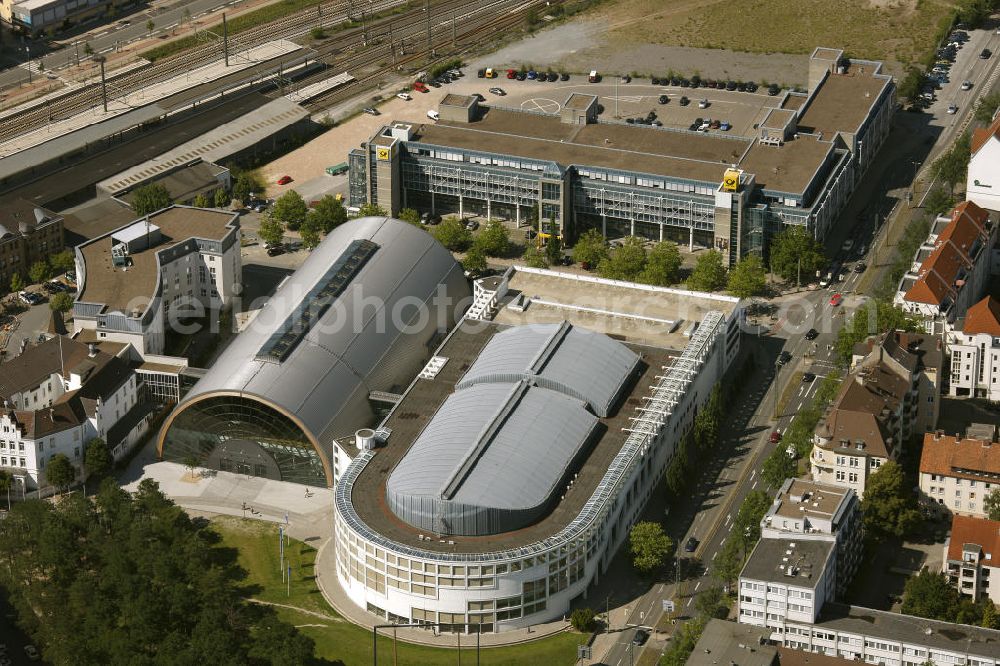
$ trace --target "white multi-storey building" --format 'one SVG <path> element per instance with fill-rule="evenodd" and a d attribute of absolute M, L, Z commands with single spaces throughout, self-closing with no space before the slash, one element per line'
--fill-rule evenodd
<path fill-rule="evenodd" d="M 952 585 L 963 595 L 970 597 L 977 602 L 988 599 L 995 603 L 1000 603 L 1000 522 L 965 516 L 953 516 L 950 535 L 944 546 L 943 570 Z"/>
<path fill-rule="evenodd" d="M 989 210 L 1000 211 L 1000 109 L 995 114 L 992 123 L 986 128 L 981 128 L 973 130 L 971 145 L 971 156 L 969 161 L 966 192 L 968 199 Z"/>
<path fill-rule="evenodd" d="M 936 432 L 925 434 L 920 464 L 919 481 L 921 500 L 939 513 L 980 517 L 986 517 L 985 496 L 1000 486 L 1000 444 L 995 443 L 992 436 L 959 438 Z"/>
<path fill-rule="evenodd" d="M 761 539 L 793 538 L 799 540 L 833 541 L 837 547 L 837 595 L 843 594 L 858 568 L 863 549 L 860 501 L 852 489 L 794 477 L 785 481 L 761 523 Z"/>
<path fill-rule="evenodd" d="M 241 282 L 240 226 L 237 213 L 180 206 L 172 206 L 76 247 L 76 267 L 80 288 L 73 310 L 74 330 L 88 340 L 125 342 L 131 344 L 141 356 L 163 353 L 166 332 L 174 319 L 197 319 L 230 306 Z"/>
<path fill-rule="evenodd" d="M 786 622 L 815 622 L 825 602 L 835 599 L 837 583 L 837 549 L 833 541 L 793 538 L 761 538 L 755 547 L 739 576 L 738 618 L 741 623 L 771 628 L 773 640 L 781 640 Z"/>
<path fill-rule="evenodd" d="M 919 315 L 931 321 L 952 322 L 963 315 L 970 306 L 982 297 L 993 268 L 998 225 L 995 212 L 992 218 L 989 211 L 970 201 L 964 201 L 956 206 L 949 215 L 936 218 L 927 241 L 917 250 L 911 268 L 902 278 L 893 303 L 905 312 Z"/>
<path fill-rule="evenodd" d="M 57 336 L 36 346 L 28 346 L 20 355 L 0 364 L 0 395 L 3 407 L 0 417 L 0 468 L 7 469 L 26 490 L 45 485 L 44 471 L 46 463 L 56 454 L 66 454 L 80 475 L 82 469 L 84 447 L 91 438 L 103 438 L 118 458 L 146 431 L 150 412 L 148 405 L 141 400 L 141 383 L 126 362 L 89 345 Z"/>
<path fill-rule="evenodd" d="M 988 296 L 969 308 L 964 316 L 947 327 L 946 334 L 947 344 L 950 355 L 950 375 L 949 394 L 953 396 L 964 396 L 984 398 L 994 402 L 1000 400 L 1000 317 L 1000 301 Z"/>

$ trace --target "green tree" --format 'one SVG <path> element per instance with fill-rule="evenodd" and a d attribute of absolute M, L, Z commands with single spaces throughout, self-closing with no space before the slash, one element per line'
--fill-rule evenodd
<path fill-rule="evenodd" d="M 907 69 L 906 76 L 902 79 L 897 90 L 898 95 L 903 98 L 911 104 L 917 100 L 921 92 L 926 81 L 926 74 L 917 68 L 912 66 Z"/>
<path fill-rule="evenodd" d="M 10 287 L 12 292 L 18 292 L 22 290 L 25 285 L 23 277 L 18 273 L 16 273 L 11 276 Z"/>
<path fill-rule="evenodd" d="M 11 501 L 10 492 L 13 485 L 13 476 L 5 470 L 0 469 L 0 495 L 6 496 L 8 512 L 11 508 Z"/>
<path fill-rule="evenodd" d="M 916 507 L 916 500 L 905 481 L 902 467 L 894 461 L 888 461 L 868 477 L 862 502 L 862 510 L 864 525 L 867 532 L 876 539 L 884 539 L 890 537 L 900 538 L 912 532 L 919 524 L 921 519 L 919 511 Z"/>
<path fill-rule="evenodd" d="M 223 209 L 229 207 L 231 203 L 231 200 L 229 194 L 225 188 L 217 188 L 213 194 L 213 204 L 215 208 Z"/>
<path fill-rule="evenodd" d="M 359 207 L 358 217 L 366 217 L 370 216 L 379 217 L 384 217 L 388 215 L 387 211 L 386 211 L 376 204 L 372 203 L 366 203 Z"/>
<path fill-rule="evenodd" d="M 87 477 L 101 477 L 108 473 L 111 469 L 113 462 L 112 456 L 107 444 L 103 439 L 96 437 L 88 441 L 85 448 L 84 463 L 84 467 Z"/>
<path fill-rule="evenodd" d="M 309 212 L 309 208 L 300 194 L 294 190 L 288 190 L 275 201 L 271 214 L 273 218 L 283 223 L 290 230 L 294 231 L 299 229 Z"/>
<path fill-rule="evenodd" d="M 510 242 L 509 233 L 506 227 L 498 220 L 489 220 L 484 226 L 474 241 L 487 256 L 492 257 L 503 257 L 508 253 L 510 246 Z"/>
<path fill-rule="evenodd" d="M 65 313 L 72 309 L 74 301 L 73 297 L 69 293 L 61 292 L 52 296 L 49 301 L 49 306 L 51 310 Z"/>
<path fill-rule="evenodd" d="M 83 52 L 84 50 L 85 55 L 90 56 L 94 54 L 94 50 L 89 41 L 84 43 Z"/>
<path fill-rule="evenodd" d="M 461 221 L 455 218 L 449 218 L 444 220 L 431 232 L 435 239 L 448 249 L 454 252 L 460 252 L 465 250 L 472 242 L 472 234 Z"/>
<path fill-rule="evenodd" d="M 988 493 L 984 499 L 984 509 L 988 519 L 994 521 L 1000 521 L 1000 488 L 995 488 Z"/>
<path fill-rule="evenodd" d="M 75 478 L 75 471 L 70 461 L 64 454 L 58 453 L 49 460 L 45 468 L 45 477 L 49 484 L 57 488 L 61 489 L 70 485 Z"/>
<path fill-rule="evenodd" d="M 148 34 L 151 34 L 155 27 L 155 22 L 151 19 L 150 18 L 145 24 L 147 31 Z"/>
<path fill-rule="evenodd" d="M 629 549 L 633 559 L 633 566 L 641 575 L 648 575 L 664 565 L 671 554 L 673 543 L 664 531 L 662 525 L 656 522 L 648 521 L 642 521 L 635 524 L 632 528 L 629 535 Z"/>
<path fill-rule="evenodd" d="M 959 593 L 948 581 L 944 573 L 930 570 L 925 568 L 915 576 L 910 576 L 905 585 L 901 612 L 908 615 L 921 617 L 949 622 L 954 622 L 960 605 Z M 866 488 L 866 499 L 868 492 Z"/>
<path fill-rule="evenodd" d="M 265 190 L 264 185 L 254 173 L 246 171 L 242 171 L 236 174 L 235 180 L 233 186 L 233 197 L 246 204 L 252 197 L 262 196 Z"/>
<path fill-rule="evenodd" d="M 416 210 L 412 208 L 405 208 L 400 211 L 398 218 L 399 219 L 415 226 L 421 226 L 421 220 L 420 213 Z"/>
<path fill-rule="evenodd" d="M 726 283 L 726 271 L 721 253 L 716 250 L 709 250 L 700 255 L 696 261 L 696 265 L 687 281 L 688 288 L 696 291 L 711 292 L 722 288 Z"/>
<path fill-rule="evenodd" d="M 935 216 L 941 215 L 951 208 L 955 202 L 954 198 L 944 187 L 936 186 L 926 195 L 923 201 L 924 208 L 930 215 Z"/>
<path fill-rule="evenodd" d="M 573 249 L 573 257 L 575 261 L 592 270 L 597 268 L 600 264 L 608 255 L 608 250 L 606 240 L 597 229 L 589 229 L 580 236 Z"/>
<path fill-rule="evenodd" d="M 480 247 L 473 246 L 467 252 L 462 262 L 464 269 L 474 275 L 480 274 L 486 271 L 488 266 L 485 254 Z"/>
<path fill-rule="evenodd" d="M 580 608 L 573 610 L 570 616 L 570 623 L 576 630 L 582 633 L 588 633 L 592 631 L 595 615 L 593 609 L 589 608 Z"/>
<path fill-rule="evenodd" d="M 138 216 L 143 216 L 154 213 L 171 205 L 172 201 L 168 190 L 162 184 L 156 183 L 140 186 L 132 193 L 131 200 L 134 213 Z"/>
<path fill-rule="evenodd" d="M 931 166 L 931 173 L 935 178 L 948 185 L 951 193 L 954 194 L 955 186 L 965 181 L 967 176 L 968 156 L 964 157 L 959 151 L 952 149 L 942 155 L 933 162 Z"/>
<path fill-rule="evenodd" d="M 742 503 L 733 524 L 732 531 L 738 535 L 744 542 L 744 550 L 749 551 L 760 538 L 760 524 L 767 512 L 771 506 L 771 498 L 767 493 L 761 490 L 753 490 L 747 496 Z"/>
<path fill-rule="evenodd" d="M 273 666 L 296 666 L 315 662 L 314 654 L 315 646 L 313 639 L 300 633 L 295 627 L 272 616 L 268 621 L 257 621 L 252 641 L 248 650 L 248 656 L 257 661 L 251 663 L 267 664 Z"/>
<path fill-rule="evenodd" d="M 57 273 L 63 273 L 75 270 L 75 257 L 73 252 L 69 250 L 65 250 L 50 256 L 49 261 L 53 270 Z"/>
<path fill-rule="evenodd" d="M 602 259 L 598 267 L 598 271 L 601 276 L 608 279 L 631 281 L 635 281 L 645 268 L 646 260 L 646 253 L 642 240 L 635 236 L 631 236 L 626 238 L 621 245 L 611 250 L 608 257 Z"/>
<path fill-rule="evenodd" d="M 563 258 L 561 241 L 559 237 L 555 235 L 551 235 L 548 239 L 545 246 L 545 254 L 547 261 L 550 265 L 558 265 Z"/>
<path fill-rule="evenodd" d="M 317 221 L 310 215 L 302 225 L 299 230 L 303 245 L 310 250 L 318 246 L 321 240 L 321 236 Z"/>
<path fill-rule="evenodd" d="M 740 538 L 728 539 L 712 563 L 712 573 L 715 578 L 728 585 L 734 582 L 738 577 L 743 566 L 745 557 Z"/>
<path fill-rule="evenodd" d="M 526 266 L 533 268 L 546 268 L 548 264 L 546 256 L 535 244 L 529 242 L 525 249 L 524 259 Z"/>
<path fill-rule="evenodd" d="M 207 196 L 203 193 L 199 193 L 192 201 L 192 206 L 199 208 L 209 208 L 210 204 Z"/>
<path fill-rule="evenodd" d="M 341 202 L 331 195 L 326 195 L 319 200 L 313 208 L 309 211 L 308 216 L 314 220 L 316 230 L 320 231 L 324 234 L 329 234 L 331 231 L 347 221 L 348 217 L 346 209 Z"/>
<path fill-rule="evenodd" d="M 194 476 L 195 469 L 201 464 L 201 460 L 195 455 L 186 455 L 183 459 L 182 463 L 188 470 L 190 476 Z"/>
<path fill-rule="evenodd" d="M 977 107 L 975 113 L 975 119 L 976 121 L 988 124 L 992 122 L 993 117 L 1000 106 L 1000 90 L 989 94 L 982 98 L 980 103 Z"/>
<path fill-rule="evenodd" d="M 665 241 L 654 244 L 647 254 L 645 266 L 638 277 L 638 281 L 645 284 L 660 286 L 669 286 L 678 282 L 680 268 L 682 264 L 682 259 L 677 244 L 669 241 Z"/>
<path fill-rule="evenodd" d="M 276 245 L 281 243 L 283 239 L 284 229 L 283 225 L 277 220 L 269 216 L 262 220 L 258 232 L 258 236 L 265 244 L 272 245 Z"/>
<path fill-rule="evenodd" d="M 684 623 L 682 627 L 676 632 L 673 639 L 659 661 L 660 666 L 685 666 L 707 623 L 707 618 L 700 617 Z"/>
<path fill-rule="evenodd" d="M 775 236 L 770 245 L 770 270 L 789 282 L 795 281 L 810 282 L 817 272 L 826 267 L 827 261 L 820 243 L 814 239 L 804 226 L 791 225 Z"/>
<path fill-rule="evenodd" d="M 728 606 L 722 588 L 713 585 L 697 595 L 695 606 L 700 616 L 710 619 L 714 618 L 723 619 L 728 615 Z"/>
<path fill-rule="evenodd" d="M 674 455 L 666 472 L 666 488 L 671 498 L 680 498 L 690 479 L 690 458 L 689 451 L 692 445 L 693 436 L 689 433 L 678 442 Z"/>
<path fill-rule="evenodd" d="M 36 261 L 29 267 L 29 277 L 32 283 L 36 284 L 41 283 L 48 279 L 50 272 L 50 268 L 46 261 Z"/>
<path fill-rule="evenodd" d="M 990 629 L 1000 629 L 1000 617 L 994 604 L 988 597 L 982 601 L 982 607 L 981 626 Z"/>
<path fill-rule="evenodd" d="M 753 255 L 748 255 L 738 262 L 729 273 L 727 289 L 736 296 L 742 298 L 748 298 L 764 294 L 767 288 L 766 277 L 766 270 L 760 257 Z"/>
<path fill-rule="evenodd" d="M 770 488 L 777 489 L 785 480 L 796 476 L 797 468 L 796 461 L 786 453 L 786 445 L 779 445 L 764 461 L 761 471 L 761 477 Z"/>

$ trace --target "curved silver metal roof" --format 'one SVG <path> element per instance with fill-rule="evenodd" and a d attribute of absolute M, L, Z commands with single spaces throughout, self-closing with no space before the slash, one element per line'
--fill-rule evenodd
<path fill-rule="evenodd" d="M 10 234 L 8 230 L 4 225 L 0 224 L 0 238 L 2 238 Z"/>
<path fill-rule="evenodd" d="M 454 393 L 446 400 L 391 473 L 386 484 L 386 496 L 392 512 L 415 527 L 440 534 L 481 535 L 513 530 L 534 522 L 548 509 L 578 457 L 584 453 L 598 420 L 578 400 L 548 389 L 530 386 L 527 382 L 479 384 Z"/>
<path fill-rule="evenodd" d="M 638 364 L 639 357 L 623 345 L 602 334 L 576 327 L 565 321 L 560 324 L 542 324 L 518 326 L 504 330 L 492 338 L 458 384 L 459 389 L 486 382 L 506 382 L 526 380 L 538 385 L 562 392 L 585 401 L 598 416 L 605 417 L 609 415 L 622 389 Z"/>
<path fill-rule="evenodd" d="M 373 416 L 368 399 L 370 390 L 399 391 L 409 383 L 430 356 L 441 333 L 452 327 L 471 301 L 470 285 L 451 253 L 420 228 L 388 217 L 366 217 L 345 223 L 331 232 L 294 274 L 289 277 L 175 409 L 182 410 L 191 401 L 210 393 L 234 393 L 267 401 L 299 418 L 311 436 L 326 447 L 333 438 L 351 434 L 358 428 L 369 425 Z M 287 322 L 301 322 L 296 315 L 304 306 L 313 307 L 316 289 L 329 282 L 331 267 L 346 258 L 362 239 L 378 246 L 358 269 L 352 270 L 332 306 L 321 313 L 280 358 L 260 353 Z"/>

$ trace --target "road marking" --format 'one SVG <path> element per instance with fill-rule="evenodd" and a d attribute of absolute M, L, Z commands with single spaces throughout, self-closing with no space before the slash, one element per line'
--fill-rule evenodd
<path fill-rule="evenodd" d="M 752 485 L 752 489 L 754 489 L 756 488 L 758 484 L 758 480 L 754 480 L 754 482 Z"/>
<path fill-rule="evenodd" d="M 718 554 L 718 551 L 714 552 L 712 557 L 711 559 L 713 562 L 716 558 Z"/>
<path fill-rule="evenodd" d="M 691 597 L 686 605 L 689 607 L 690 607 L 693 601 L 693 596 L 692 599 Z"/>
<path fill-rule="evenodd" d="M 792 416 L 789 421 L 789 426 L 793 422 L 797 415 L 798 414 L 796 414 Z M 801 402 L 800 400 L 799 407 L 801 407 Z"/>
<path fill-rule="evenodd" d="M 724 523 L 724 526 L 728 526 L 729 523 L 731 519 L 731 514 L 732 513 L 728 514 Z"/>
<path fill-rule="evenodd" d="M 720 542 L 720 546 L 724 544 L 726 540 L 727 537 L 724 537 Z"/>
<path fill-rule="evenodd" d="M 696 585 L 694 589 L 696 591 L 698 590 L 702 581 L 699 580 Z"/>
<path fill-rule="evenodd" d="M 751 473 L 751 474 L 750 478 L 753 479 L 756 473 L 756 469 L 753 469 Z"/>

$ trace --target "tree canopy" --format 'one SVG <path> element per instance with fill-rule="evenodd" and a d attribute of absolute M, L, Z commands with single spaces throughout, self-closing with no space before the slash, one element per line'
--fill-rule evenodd
<path fill-rule="evenodd" d="M 988 519 L 994 521 L 1000 521 L 1000 488 L 995 488 L 988 493 L 984 499 L 984 510 Z"/>
<path fill-rule="evenodd" d="M 86 445 L 84 453 L 84 466 L 87 476 L 95 476 L 100 477 L 110 472 L 113 462 L 112 456 L 106 441 L 98 437 L 89 440 Z"/>
<path fill-rule="evenodd" d="M 308 213 L 309 209 L 301 195 L 296 190 L 288 190 L 275 201 L 271 214 L 273 218 L 285 224 L 288 229 L 293 231 L 298 230 L 301 225 L 305 220 Z"/>
<path fill-rule="evenodd" d="M 506 255 L 510 247 L 510 240 L 508 231 L 501 221 L 497 220 L 489 220 L 482 228 L 478 236 L 475 238 L 474 242 L 488 257 L 502 257 Z"/>
<path fill-rule="evenodd" d="M 801 279 L 803 283 L 811 282 L 817 272 L 825 268 L 828 263 L 821 246 L 803 226 L 794 225 L 788 227 L 774 237 L 771 243 L 769 256 L 771 271 L 779 275 L 785 280 L 791 282 Z"/>
<path fill-rule="evenodd" d="M 468 248 L 472 241 L 472 234 L 461 221 L 455 218 L 447 218 L 434 228 L 431 232 L 435 239 L 451 251 L 460 252 Z"/>
<path fill-rule="evenodd" d="M 889 460 L 868 477 L 862 504 L 865 530 L 876 539 L 884 539 L 890 537 L 900 538 L 908 534 L 919 525 L 921 517 L 916 505 L 916 498 L 906 483 L 902 467 L 894 461 Z"/>
<path fill-rule="evenodd" d="M 22 628 L 36 640 L 46 661 L 57 664 L 98 664 L 209 663 L 221 665 L 303 664 L 312 660 L 313 642 L 276 617 L 271 607 L 248 604 L 238 583 L 244 574 L 236 563 L 234 553 L 217 546 L 218 538 L 202 521 L 194 521 L 162 494 L 155 482 L 146 478 L 132 497 L 108 479 L 94 501 L 74 492 L 55 505 L 35 500 L 17 504 L 0 526 L 0 580 L 9 591 Z"/>
<path fill-rule="evenodd" d="M 753 255 L 748 255 L 736 263 L 728 275 L 727 289 L 736 296 L 740 298 L 747 298 L 764 294 L 767 288 L 766 277 L 766 270 L 760 257 Z"/>
<path fill-rule="evenodd" d="M 332 195 L 324 195 L 307 214 L 307 219 L 311 220 L 315 230 L 324 234 L 328 234 L 333 230 L 348 220 L 347 212 L 342 202 L 338 200 Z"/>
<path fill-rule="evenodd" d="M 241 171 L 236 176 L 233 186 L 233 197 L 245 203 L 251 198 L 251 195 L 255 197 L 262 195 L 265 189 L 264 185 L 260 181 L 255 174 L 245 171 Z"/>
<path fill-rule="evenodd" d="M 50 272 L 49 265 L 44 261 L 36 261 L 29 267 L 29 278 L 33 284 L 38 284 L 48 279 Z"/>
<path fill-rule="evenodd" d="M 908 615 L 953 622 L 960 600 L 960 596 L 958 592 L 948 581 L 944 573 L 930 570 L 925 568 L 916 575 L 909 578 L 905 585 L 901 611 Z"/>
<path fill-rule="evenodd" d="M 682 264 L 682 259 L 677 244 L 669 241 L 665 241 L 654 244 L 647 253 L 645 266 L 638 277 L 638 281 L 645 284 L 660 286 L 669 286 L 678 282 L 680 268 Z"/>
<path fill-rule="evenodd" d="M 797 470 L 797 465 L 795 459 L 787 454 L 787 445 L 778 445 L 764 461 L 761 471 L 761 478 L 770 488 L 775 489 L 779 488 L 786 479 L 796 476 Z"/>
<path fill-rule="evenodd" d="M 404 208 L 399 212 L 398 219 L 409 223 L 416 226 L 421 226 L 421 217 L 419 212 L 412 208 Z"/>
<path fill-rule="evenodd" d="M 51 310 L 65 313 L 72 309 L 74 301 L 73 297 L 69 293 L 61 292 L 51 296 L 49 300 L 49 306 Z"/>
<path fill-rule="evenodd" d="M 309 249 L 313 249 L 319 245 L 321 241 L 321 232 L 317 221 L 310 216 L 308 216 L 299 229 L 299 232 L 302 240 L 303 246 Z"/>
<path fill-rule="evenodd" d="M 373 203 L 366 203 L 359 207 L 358 217 L 364 217 L 368 216 L 383 217 L 389 214 L 377 204 Z"/>
<path fill-rule="evenodd" d="M 169 193 L 164 185 L 156 183 L 142 186 L 133 191 L 131 198 L 132 202 L 132 208 L 137 216 L 144 216 L 155 212 L 171 205 L 172 201 Z"/>
<path fill-rule="evenodd" d="M 74 270 L 75 266 L 75 260 L 74 253 L 70 250 L 65 250 L 49 256 L 49 262 L 55 272 L 59 273 L 63 273 Z"/>
<path fill-rule="evenodd" d="M 632 528 L 629 535 L 629 549 L 633 559 L 633 566 L 640 574 L 648 575 L 664 565 L 671 554 L 673 547 L 670 537 L 666 535 L 661 524 L 657 522 L 647 521 L 642 521 L 635 524 Z"/>
<path fill-rule="evenodd" d="M 485 254 L 480 247 L 473 246 L 467 252 L 462 262 L 464 269 L 474 274 L 478 274 L 484 272 L 488 266 Z"/>
<path fill-rule="evenodd" d="M 622 244 L 611 249 L 607 257 L 601 260 L 597 270 L 601 276 L 609 279 L 629 281 L 635 281 L 643 270 L 646 262 L 646 253 L 642 240 L 634 236 L 626 237 Z"/>
<path fill-rule="evenodd" d="M 713 249 L 703 253 L 697 258 L 695 266 L 687 282 L 688 288 L 697 291 L 709 292 L 718 290 L 726 285 L 726 270 L 721 253 Z"/>
<path fill-rule="evenodd" d="M 207 195 L 203 193 L 198 193 L 200 194 L 196 195 L 192 202 L 192 206 L 200 208 L 206 208 L 210 207 L 210 203 Z"/>
<path fill-rule="evenodd" d="M 596 269 L 600 264 L 608 255 L 608 250 L 606 240 L 597 229 L 589 229 L 580 236 L 573 248 L 573 257 L 575 261 L 591 269 Z"/>
<path fill-rule="evenodd" d="M 49 484 L 58 488 L 65 488 L 71 484 L 75 478 L 75 470 L 72 464 L 64 454 L 58 453 L 49 460 L 45 468 L 45 477 Z"/>
<path fill-rule="evenodd" d="M 258 236 L 260 240 L 267 244 L 279 244 L 283 241 L 284 228 L 280 221 L 269 216 L 261 221 L 258 231 Z"/>
<path fill-rule="evenodd" d="M 228 192 L 223 188 L 219 188 L 214 191 L 213 196 L 213 204 L 215 208 L 227 208 L 231 203 L 231 199 Z"/>

